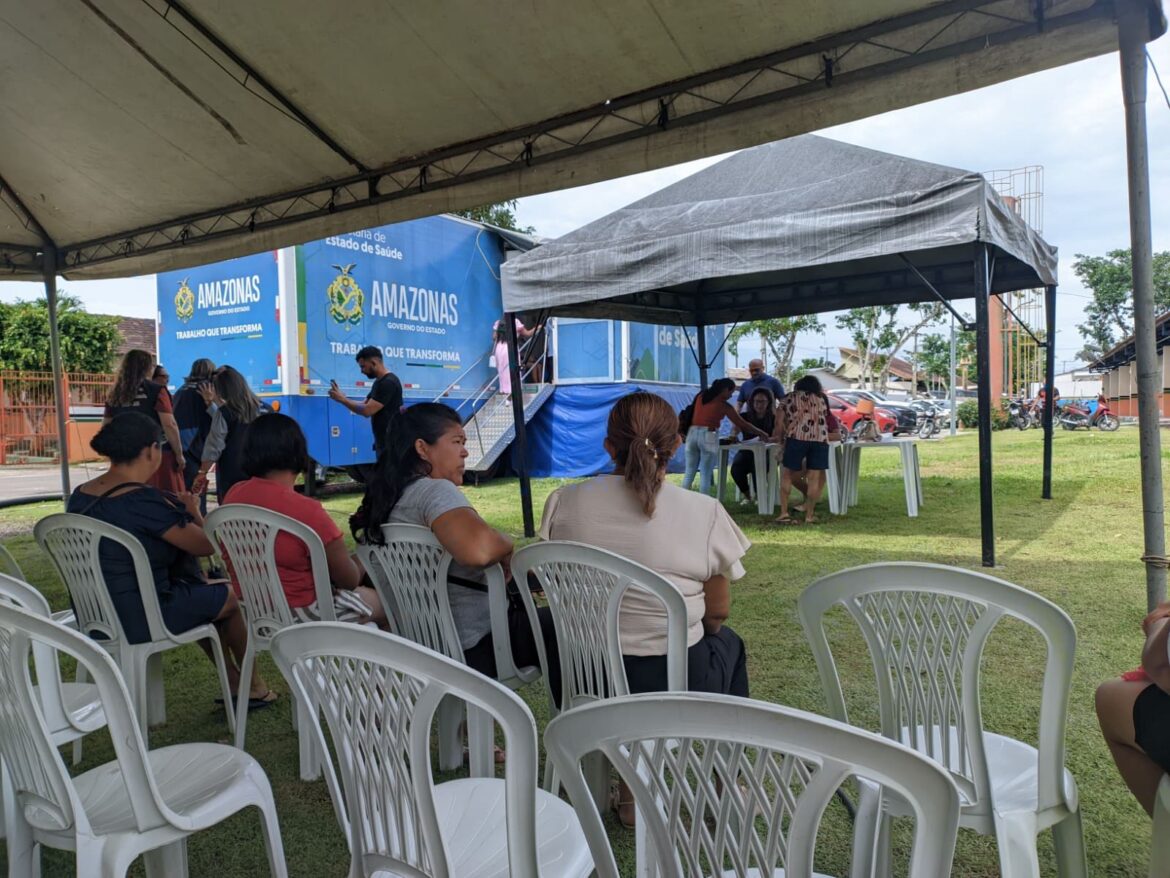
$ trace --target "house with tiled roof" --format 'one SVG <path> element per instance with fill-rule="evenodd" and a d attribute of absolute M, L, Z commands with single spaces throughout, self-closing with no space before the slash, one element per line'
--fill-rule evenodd
<path fill-rule="evenodd" d="M 150 318 L 124 317 L 119 317 L 118 330 L 121 335 L 122 339 L 116 350 L 116 356 L 119 360 L 129 351 L 135 349 L 145 350 L 153 354 L 157 354 L 156 333 L 155 320 Z"/>

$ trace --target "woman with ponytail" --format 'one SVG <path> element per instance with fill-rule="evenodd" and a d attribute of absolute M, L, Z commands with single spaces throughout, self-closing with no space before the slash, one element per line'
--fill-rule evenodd
<path fill-rule="evenodd" d="M 681 442 L 676 413 L 666 401 L 652 393 L 636 392 L 621 398 L 610 411 L 604 447 L 615 463 L 614 473 L 555 490 L 546 501 L 541 528 L 542 539 L 578 541 L 614 552 L 662 574 L 681 590 L 688 608 L 688 686 L 693 691 L 749 696 L 743 640 L 725 624 L 730 608 L 730 582 L 745 575 L 740 561 L 751 544 L 716 499 L 665 482 L 666 468 Z M 663 691 L 666 687 L 666 619 L 660 602 L 633 590 L 623 599 L 618 626 L 630 692 Z"/>
<path fill-rule="evenodd" d="M 460 489 L 467 455 L 466 436 L 458 413 L 439 403 L 421 403 L 411 406 L 396 419 L 387 446 L 377 462 L 375 476 L 368 484 L 366 498 L 350 523 L 356 540 L 382 544 L 381 524 L 402 523 L 428 527 L 453 558 L 448 575 L 448 598 L 467 665 L 489 677 L 497 676 L 484 568 L 500 563 L 508 575 L 513 539 L 486 524 Z M 512 655 L 518 667 L 539 665 L 534 635 L 522 604 L 512 599 L 507 610 Z M 559 657 L 551 615 L 546 607 L 538 610 L 548 663 L 553 697 L 559 703 L 560 676 Z"/>

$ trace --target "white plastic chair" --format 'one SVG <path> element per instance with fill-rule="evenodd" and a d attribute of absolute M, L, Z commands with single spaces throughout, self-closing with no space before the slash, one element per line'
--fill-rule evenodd
<path fill-rule="evenodd" d="M 81 740 L 84 736 L 105 726 L 105 722 L 96 685 L 89 683 L 62 683 L 56 655 L 42 644 L 36 643 L 33 650 L 38 683 L 36 687 L 45 719 L 46 729 L 56 744 L 73 743 L 73 763 L 77 764 L 82 756 Z M 44 596 L 29 583 L 0 573 L 0 602 L 14 605 L 31 613 L 56 621 Z"/>
<path fill-rule="evenodd" d="M 21 609 L 0 603 L 0 754 L 8 768 L 16 799 L 33 844 L 76 851 L 78 876 L 123 876 L 135 858 L 144 854 L 149 876 L 186 877 L 186 837 L 220 822 L 249 805 L 262 811 L 264 836 L 272 876 L 287 875 L 274 801 L 267 777 L 254 759 L 237 749 L 217 744 L 183 744 L 147 751 L 125 685 L 111 657 L 88 637 Z M 117 759 L 71 778 L 45 725 L 41 702 L 29 676 L 29 657 L 35 644 L 70 655 L 86 667 L 98 690 Z"/>
<path fill-rule="evenodd" d="M 1152 824 L 1152 840 L 1148 878 L 1170 878 L 1170 775 L 1163 775 L 1158 788 L 1155 801 Z"/>
<path fill-rule="evenodd" d="M 235 746 L 245 749 L 248 706 L 246 694 L 257 653 L 270 650 L 272 635 L 283 628 L 304 621 L 289 605 L 280 578 L 275 556 L 276 539 L 283 532 L 299 540 L 307 547 L 316 591 L 317 614 L 322 621 L 336 621 L 332 590 L 324 546 L 318 534 L 305 524 L 269 509 L 246 504 L 228 504 L 216 508 L 206 516 L 204 529 L 225 560 L 240 588 L 248 632 L 248 642 L 240 669 L 240 690 L 236 701 Z M 320 762 L 312 734 L 301 731 L 314 722 L 306 712 L 306 706 L 297 702 L 293 712 L 294 726 L 297 730 L 301 780 L 314 780 L 320 776 Z"/>
<path fill-rule="evenodd" d="M 0 543 L 0 574 L 4 574 L 24 583 L 29 583 L 28 577 L 24 573 L 19 564 L 6 546 Z M 51 612 L 50 616 L 53 620 L 71 627 L 76 628 L 76 618 L 72 609 Z"/>
<path fill-rule="evenodd" d="M 447 577 L 452 558 L 429 528 L 406 524 L 386 524 L 382 526 L 383 544 L 366 546 L 363 557 L 384 606 L 394 608 L 396 629 L 401 636 L 464 664 L 464 655 L 449 603 Z M 494 565 L 486 569 L 491 630 L 498 680 L 504 685 L 514 689 L 534 680 L 541 671 L 537 667 L 516 668 L 512 655 L 507 615 L 506 583 L 501 566 Z M 493 727 L 490 718 L 469 706 L 467 710 L 467 734 L 470 773 L 474 777 L 489 777 L 494 774 Z M 464 707 L 452 698 L 440 708 L 439 737 L 439 766 L 441 770 L 451 770 L 462 765 L 462 746 L 459 729 Z"/>
<path fill-rule="evenodd" d="M 33 657 L 37 680 L 35 688 L 48 734 L 56 746 L 73 743 L 73 765 L 80 761 L 82 753 L 81 743 L 83 736 L 106 725 L 96 685 L 84 683 L 62 683 L 56 653 L 41 643 L 33 643 Z M 49 606 L 42 594 L 29 584 L 12 576 L 0 573 L 0 603 L 13 605 L 44 618 L 51 618 Z M 1 759 L 0 761 L 0 827 L 3 831 L 2 837 L 27 842 L 27 830 L 22 832 L 23 826 L 9 823 L 17 817 L 13 794 Z M 17 850 L 17 843 L 9 842 L 7 849 L 11 875 L 39 874 L 39 866 L 26 844 L 24 850 Z"/>
<path fill-rule="evenodd" d="M 535 878 L 539 875 L 572 878 L 591 874 L 593 865 L 581 827 L 571 805 L 536 788 L 537 740 L 534 719 L 524 702 L 507 688 L 449 658 L 388 633 L 334 623 L 312 623 L 285 628 L 273 637 L 272 654 L 290 686 L 311 706 L 313 716 L 324 715 L 337 764 L 327 761 L 329 788 L 346 833 L 351 855 L 349 878 L 379 874 L 473 878 Z M 429 734 L 440 704 L 451 695 L 493 717 L 501 726 L 509 753 L 504 778 L 466 778 L 433 785 Z M 324 731 L 314 723 L 321 748 L 325 751 Z"/>
<path fill-rule="evenodd" d="M 1066 718 L 1076 638 L 1073 623 L 1056 604 L 1010 583 L 979 572 L 925 563 L 887 563 L 862 566 L 824 577 L 808 587 L 798 599 L 798 613 L 815 658 L 832 717 L 848 722 L 841 683 L 824 628 L 824 617 L 834 606 L 843 606 L 861 630 L 875 668 L 881 733 L 934 759 L 950 772 L 962 793 L 962 826 L 996 837 L 1002 876 L 1040 876 L 1035 836 L 1051 827 L 1061 876 L 1086 876 L 1087 872 L 1076 783 L 1064 765 Z M 1023 621 L 1042 635 L 1047 651 L 1039 718 L 1039 748 L 983 729 L 979 685 L 982 650 L 995 625 L 1005 616 Z M 898 811 L 898 801 L 881 801 L 864 787 L 857 822 L 878 827 L 876 869 L 887 856 L 884 811 Z"/>
<path fill-rule="evenodd" d="M 124 677 L 140 722 L 144 741 L 148 739 L 147 727 L 166 722 L 165 694 L 162 676 L 162 652 L 204 640 L 209 640 L 220 683 L 229 729 L 235 729 L 231 695 L 221 641 L 214 625 L 207 624 L 179 633 L 169 632 L 163 620 L 149 560 L 140 542 L 130 533 L 107 523 L 79 514 L 61 513 L 48 516 L 35 524 L 34 537 L 53 562 L 70 595 L 80 631 L 92 637 L 114 657 Z M 151 639 L 134 645 L 128 641 L 110 596 L 101 566 L 99 548 L 103 539 L 120 545 L 132 558 Z"/>
<path fill-rule="evenodd" d="M 528 545 L 514 553 L 511 565 L 516 582 L 525 584 L 530 573 L 535 575 L 547 599 L 553 617 L 560 657 L 563 711 L 600 700 L 629 694 L 619 635 L 619 609 L 628 590 L 634 588 L 650 594 L 662 604 L 666 613 L 667 643 L 667 685 L 669 691 L 687 691 L 687 613 L 685 600 L 676 585 L 654 571 L 607 550 L 570 541 L 546 541 Z M 604 803 L 608 788 L 608 767 L 599 757 L 591 763 L 590 779 L 596 802 Z M 556 713 L 548 683 L 547 660 L 542 639 L 536 639 L 552 715 Z M 526 586 L 519 589 L 534 629 L 539 630 L 534 602 Z M 546 765 L 545 789 L 555 791 L 558 785 L 556 773 Z"/>
<path fill-rule="evenodd" d="M 556 765 L 585 830 L 600 878 L 615 878 L 619 875 L 602 821 L 593 806 L 580 767 L 583 757 L 602 752 L 631 788 L 652 849 L 647 855 L 668 875 L 689 878 L 723 875 L 727 878 L 811 878 L 819 823 L 836 790 L 851 777 L 865 777 L 899 792 L 916 821 L 908 878 L 937 878 L 950 874 L 960 809 L 958 792 L 945 770 L 908 748 L 838 722 L 786 707 L 731 696 L 685 693 L 624 696 L 569 711 L 553 719 L 544 732 L 547 755 Z"/>

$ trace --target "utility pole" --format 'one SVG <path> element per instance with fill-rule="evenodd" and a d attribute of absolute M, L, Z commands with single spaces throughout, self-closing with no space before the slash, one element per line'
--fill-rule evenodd
<path fill-rule="evenodd" d="M 918 331 L 915 330 L 913 336 L 913 353 L 911 398 L 916 398 L 918 395 L 917 370 L 918 358 Z"/>
<path fill-rule="evenodd" d="M 821 360 L 822 367 L 827 367 L 829 363 L 828 356 L 829 352 L 832 350 L 832 346 L 825 345 L 820 347 L 820 350 L 822 350 L 822 362 Z"/>

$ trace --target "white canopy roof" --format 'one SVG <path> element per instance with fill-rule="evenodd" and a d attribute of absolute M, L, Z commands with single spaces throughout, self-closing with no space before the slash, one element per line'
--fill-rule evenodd
<path fill-rule="evenodd" d="M 520 5 L 492 0 L 388 4 L 380 0 L 248 2 L 229 0 L 0 0 L 0 278 L 40 277 L 41 251 L 52 246 L 67 277 L 120 276 L 211 261 L 352 229 L 591 182 L 768 141 L 978 87 L 1116 49 L 1113 5 L 1092 0 L 839 0 L 830 4 L 797 0 L 531 2 Z M 1165 29 L 1159 0 L 1135 0 L 1148 4 L 1153 36 Z"/>

